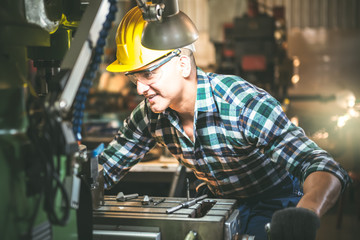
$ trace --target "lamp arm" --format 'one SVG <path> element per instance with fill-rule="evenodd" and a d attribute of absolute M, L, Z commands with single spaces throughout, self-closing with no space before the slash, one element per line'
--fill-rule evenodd
<path fill-rule="evenodd" d="M 161 21 L 162 17 L 162 14 L 164 10 L 164 4 L 154 4 L 146 3 L 146 1 L 144 0 L 136 0 L 137 5 L 140 9 L 142 11 L 144 20 L 151 22 L 154 21 Z"/>

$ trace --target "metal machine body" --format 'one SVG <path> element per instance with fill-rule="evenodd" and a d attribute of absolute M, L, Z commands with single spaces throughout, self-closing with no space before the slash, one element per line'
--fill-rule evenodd
<path fill-rule="evenodd" d="M 237 233 L 240 227 L 239 216 L 239 212 L 236 208 L 236 200 L 228 199 L 214 199 L 206 198 L 187 208 L 182 208 L 168 215 L 166 211 L 186 201 L 186 198 L 176 198 L 166 197 L 163 201 L 158 204 L 151 203 L 144 205 L 142 200 L 147 196 L 140 196 L 137 198 L 126 201 L 117 201 L 115 196 L 105 196 L 104 205 L 98 208 L 93 210 L 93 224 L 94 222 L 93 237 L 94 240 L 107 239 L 148 239 L 183 240 L 193 232 L 197 237 L 193 239 L 204 240 L 228 240 L 237 239 Z M 158 197 L 152 197 L 155 203 L 163 199 Z"/>
<path fill-rule="evenodd" d="M 69 111 L 75 95 L 94 50 L 91 44 L 95 44 L 109 8 L 110 1 L 106 0 L 83 1 L 79 0 L 52 1 L 36 0 L 6 0 L 0 2 L 0 32 L 2 37 L 0 41 L 0 99 L 2 103 L 0 109 L 0 158 L 2 199 L 1 197 L 0 239 L 81 239 L 77 225 L 78 211 L 81 207 L 81 187 L 85 186 L 79 175 L 82 161 L 86 160 L 82 155 L 84 151 L 80 149 L 72 131 Z M 71 46 L 73 40 L 75 45 Z"/>

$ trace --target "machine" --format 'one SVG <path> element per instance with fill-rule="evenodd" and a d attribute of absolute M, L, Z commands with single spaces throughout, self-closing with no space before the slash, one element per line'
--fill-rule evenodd
<path fill-rule="evenodd" d="M 81 193 L 86 191 L 86 179 L 82 175 L 82 165 L 88 161 L 85 148 L 77 143 L 76 129 L 81 123 L 81 110 L 88 88 L 100 62 L 105 40 L 116 10 L 116 1 L 66 1 L 19 0 L 15 1 L 1 1 L 0 6 L 0 30 L 1 34 L 0 61 L 1 65 L 0 88 L 1 95 L 0 140 L 1 144 L 0 153 L 2 197 L 0 201 L 1 209 L 1 239 L 82 239 L 92 229 L 80 226 L 79 219 L 86 215 L 86 202 L 82 203 Z"/>
<path fill-rule="evenodd" d="M 111 210 L 115 207 L 119 209 L 118 203 L 110 197 L 103 198 L 102 168 L 97 163 L 97 156 L 102 150 L 103 145 L 95 149 L 89 149 L 81 143 L 81 131 L 83 112 L 88 93 L 101 62 L 107 36 L 117 11 L 118 1 L 114 0 L 5 0 L 0 2 L 0 102 L 0 169 L 2 197 L 0 199 L 0 238 L 8 240 L 17 239 L 91 239 L 102 235 L 99 231 L 105 226 L 112 228 L 108 223 L 117 214 L 116 228 L 120 225 L 133 228 L 142 224 L 148 226 L 143 220 L 134 221 L 139 218 Z M 218 230 L 224 239 L 231 239 L 230 230 L 236 228 L 238 224 L 232 201 L 210 200 L 192 205 L 187 214 L 175 213 L 172 220 L 165 214 L 148 216 L 144 213 L 156 210 L 147 208 L 137 208 L 135 215 L 143 215 L 142 219 L 152 219 L 151 227 L 159 228 L 163 236 L 168 236 L 170 229 L 185 229 L 183 233 L 192 230 L 192 225 L 200 233 L 205 232 L 217 222 Z M 135 2 L 150 20 L 159 20 L 167 1 L 151 4 L 139 0 Z M 158 207 L 175 205 L 182 201 L 178 199 L 167 199 Z M 196 216 L 192 212 L 205 206 L 208 216 Z M 169 6 L 176 10 L 177 1 L 168 1 Z M 102 226 L 94 229 L 94 223 Z"/>

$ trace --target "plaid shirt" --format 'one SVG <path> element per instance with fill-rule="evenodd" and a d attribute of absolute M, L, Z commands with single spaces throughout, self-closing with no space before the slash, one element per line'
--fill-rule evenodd
<path fill-rule="evenodd" d="M 292 124 L 286 116 L 278 102 L 266 92 L 254 86 L 237 76 L 230 76 L 207 73 L 198 68 L 197 72 L 198 84 L 197 96 L 194 119 L 194 143 L 188 138 L 182 127 L 177 113 L 170 108 L 162 113 L 153 113 L 146 100 L 140 103 L 126 120 L 116 136 L 99 158 L 99 162 L 104 166 L 106 187 L 118 182 L 130 168 L 140 161 L 143 156 L 157 143 L 167 147 L 174 156 L 182 164 L 193 171 L 196 177 L 206 182 L 209 188 L 219 197 L 236 198 L 245 198 L 255 196 L 275 186 L 291 174 L 302 181 L 311 173 L 315 171 L 326 171 L 335 174 L 340 180 L 344 186 L 347 181 L 347 174 L 331 156 L 306 137 L 302 129 Z"/>

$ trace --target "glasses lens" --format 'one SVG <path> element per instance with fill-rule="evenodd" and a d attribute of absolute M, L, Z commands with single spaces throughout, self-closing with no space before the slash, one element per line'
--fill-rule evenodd
<path fill-rule="evenodd" d="M 180 50 L 176 49 L 178 50 L 174 51 L 169 55 L 162 59 L 159 63 L 152 66 L 145 70 L 130 73 L 126 74 L 132 82 L 136 85 L 138 81 L 139 81 L 144 84 L 149 85 L 153 83 L 155 78 L 156 79 L 157 79 L 161 77 L 161 75 L 162 71 L 161 71 L 160 67 L 168 62 L 173 58 L 180 55 Z"/>
<path fill-rule="evenodd" d="M 142 84 L 149 85 L 153 84 L 155 81 L 161 77 L 162 72 L 160 68 L 158 68 L 152 71 L 148 70 L 131 74 L 128 75 L 130 81 L 131 81 L 136 85 L 138 81 L 142 83 Z"/>
<path fill-rule="evenodd" d="M 126 76 L 128 77 L 128 79 L 133 83 L 136 85 L 137 85 L 137 80 L 134 75 L 130 74 Z"/>

